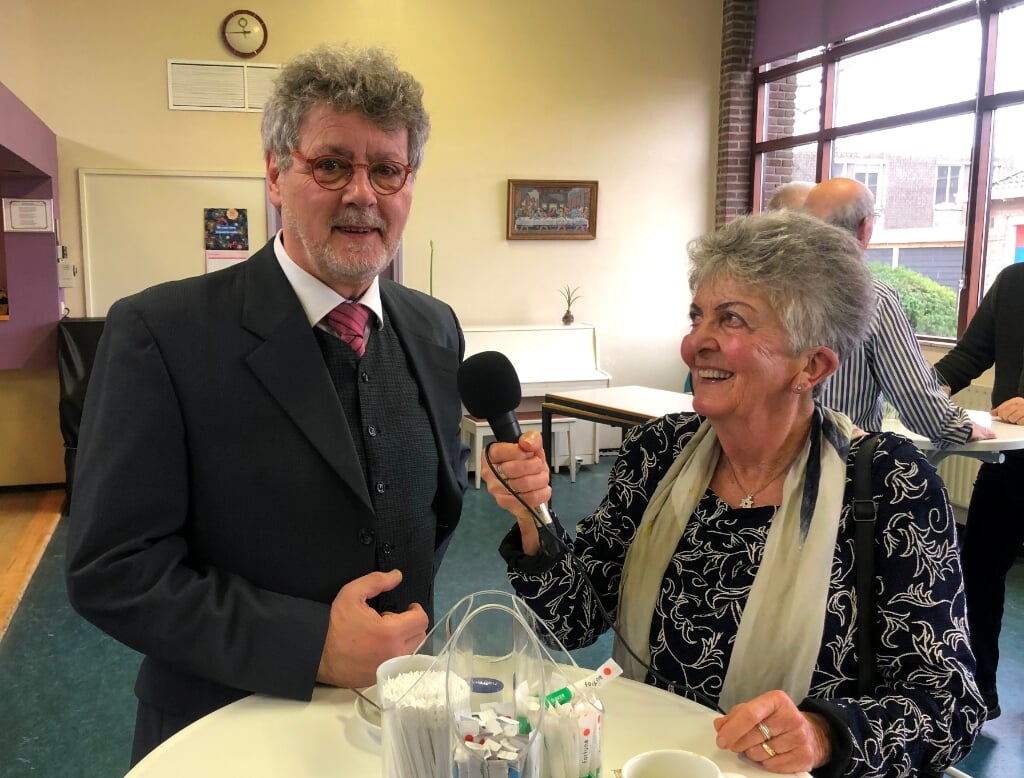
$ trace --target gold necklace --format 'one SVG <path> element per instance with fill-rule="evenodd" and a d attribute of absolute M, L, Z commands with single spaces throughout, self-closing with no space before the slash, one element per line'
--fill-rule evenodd
<path fill-rule="evenodd" d="M 795 457 L 774 474 L 770 479 L 757 489 L 752 491 L 747 489 L 740 481 L 730 458 L 726 456 L 726 461 L 728 465 L 732 476 L 736 484 L 746 495 L 741 501 L 737 507 L 746 509 L 752 508 L 754 497 L 758 495 L 774 482 L 781 475 L 789 469 L 795 459 Z"/>

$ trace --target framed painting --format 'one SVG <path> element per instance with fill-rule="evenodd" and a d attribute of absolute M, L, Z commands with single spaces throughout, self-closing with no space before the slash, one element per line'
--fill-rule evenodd
<path fill-rule="evenodd" d="M 520 180 L 508 180 L 507 240 L 590 240 L 596 237 L 598 181 Z"/>

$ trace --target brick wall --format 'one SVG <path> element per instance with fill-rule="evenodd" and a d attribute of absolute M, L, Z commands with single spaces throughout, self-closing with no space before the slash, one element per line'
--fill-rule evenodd
<path fill-rule="evenodd" d="M 724 0 L 720 82 L 718 146 L 715 205 L 715 227 L 720 227 L 738 216 L 749 212 L 752 200 L 752 174 L 751 151 L 753 139 L 753 113 L 754 107 L 752 51 L 757 4 L 756 0 Z"/>

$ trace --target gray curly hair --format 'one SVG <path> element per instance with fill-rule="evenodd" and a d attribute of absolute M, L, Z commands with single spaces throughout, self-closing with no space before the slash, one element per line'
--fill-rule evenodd
<path fill-rule="evenodd" d="M 779 315 L 787 334 L 792 355 L 816 346 L 827 346 L 844 359 L 864 340 L 875 308 L 875 295 L 871 276 L 862 259 L 858 243 L 850 233 L 801 212 L 782 210 L 738 218 L 721 229 L 691 241 L 688 250 L 692 264 L 689 275 L 691 294 L 705 283 L 725 279 L 750 287 L 764 295 Z"/>
<path fill-rule="evenodd" d="M 336 112 L 356 111 L 384 130 L 391 131 L 405 128 L 408 132 L 408 164 L 415 170 L 419 170 L 430 128 L 429 116 L 423 107 L 423 87 L 408 73 L 400 69 L 393 55 L 379 48 L 328 47 L 323 46 L 299 55 L 283 66 L 275 82 L 273 93 L 265 104 L 261 130 L 264 153 L 275 153 L 280 169 L 287 169 L 291 163 L 290 152 L 297 149 L 301 125 L 311 108 L 325 102 Z"/>

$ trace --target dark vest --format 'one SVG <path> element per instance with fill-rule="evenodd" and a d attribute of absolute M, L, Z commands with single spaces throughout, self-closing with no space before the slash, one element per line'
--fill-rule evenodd
<path fill-rule="evenodd" d="M 371 603 L 379 611 L 403 612 L 411 602 L 417 602 L 433 617 L 433 556 L 437 525 L 434 503 L 439 471 L 438 448 L 418 386 L 400 342 L 388 321 L 381 330 L 372 325 L 365 353 L 361 359 L 346 343 L 316 327 L 316 334 L 352 436 L 376 516 L 375 531 L 359 536 L 359 542 L 375 544 L 377 569 L 383 571 L 401 569 L 404 581 L 393 591 L 383 593 Z"/>

